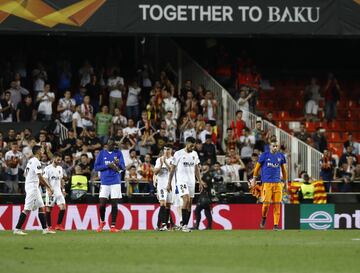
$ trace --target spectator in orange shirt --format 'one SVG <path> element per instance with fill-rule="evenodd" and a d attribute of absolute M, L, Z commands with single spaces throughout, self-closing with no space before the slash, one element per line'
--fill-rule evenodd
<path fill-rule="evenodd" d="M 246 123 L 245 122 L 242 118 L 243 114 L 242 110 L 238 110 L 236 113 L 236 119 L 232 121 L 230 126 L 233 130 L 234 128 L 236 138 L 238 138 L 239 139 L 242 135 L 242 130 L 246 127 Z"/>

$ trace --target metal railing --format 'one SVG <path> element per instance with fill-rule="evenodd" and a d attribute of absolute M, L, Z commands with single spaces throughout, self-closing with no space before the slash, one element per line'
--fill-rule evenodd
<path fill-rule="evenodd" d="M 99 194 L 95 189 L 96 186 L 100 185 L 101 181 L 93 181 L 89 180 L 90 191 L 88 191 L 87 195 L 92 196 L 98 196 Z M 221 184 L 225 185 L 238 184 L 247 184 L 250 182 L 248 181 L 243 180 L 240 180 L 236 181 L 230 181 L 222 182 Z M 360 194 L 360 192 L 327 192 L 328 195 L 355 194 Z M 22 196 L 25 194 L 23 193 L 4 193 L 0 192 L 0 196 Z M 131 195 L 138 196 L 147 196 L 151 194 L 148 192 L 144 192 L 142 193 L 131 193 Z M 235 195 L 239 193 L 237 192 L 225 191 L 227 192 L 221 192 L 223 194 L 231 195 Z M 334 180 L 329 183 L 343 183 L 343 181 L 339 180 Z M 137 183 L 142 184 L 149 184 L 149 182 L 147 181 L 140 181 Z M 357 181 L 353 181 L 350 183 L 356 184 L 360 184 L 360 180 L 355 180 Z M 241 194 L 250 195 L 252 194 L 249 192 L 244 192 Z M 19 181 L 19 184 L 25 184 L 25 182 L 23 181 Z M 127 182 L 122 180 L 121 184 L 127 184 Z M 122 195 L 124 196 L 128 196 L 126 192 L 124 193 L 123 191 Z M 4 181 L 0 181 L 0 184 L 4 184 L 6 182 Z M 199 191 L 194 194 L 199 195 Z M 216 192 L 217 194 L 220 193 L 220 192 Z"/>
<path fill-rule="evenodd" d="M 192 80 L 193 86 L 204 85 L 207 90 L 213 91 L 216 99 L 219 103 L 217 119 L 217 125 L 221 128 L 224 134 L 229 126 L 234 119 L 235 121 L 236 111 L 241 108 L 228 91 L 224 88 L 205 70 L 184 51 L 175 44 L 175 42 L 172 42 L 173 46 L 177 48 L 178 56 L 179 82 L 181 83 L 187 79 Z M 263 120 L 262 125 L 264 130 L 271 130 L 273 134 L 275 134 L 280 143 L 285 145 L 289 156 L 287 165 L 288 169 L 289 179 L 295 179 L 298 175 L 297 171 L 298 169 L 306 171 L 310 176 L 318 180 L 320 176 L 320 160 L 322 157 L 322 153 L 281 129 L 267 121 Z M 244 112 L 243 116 L 247 117 L 245 121 L 249 128 L 255 128 L 256 121 L 262 118 L 250 112 L 242 111 Z"/>

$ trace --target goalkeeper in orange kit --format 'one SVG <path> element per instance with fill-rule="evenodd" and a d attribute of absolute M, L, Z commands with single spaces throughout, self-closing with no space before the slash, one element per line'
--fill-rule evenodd
<path fill-rule="evenodd" d="M 281 181 L 281 171 L 282 173 L 283 179 L 285 182 L 285 190 L 287 190 L 287 182 L 286 159 L 282 153 L 278 152 L 279 146 L 275 140 L 270 143 L 270 151 L 262 153 L 259 158 L 257 162 L 253 173 L 253 177 L 251 181 L 251 186 L 255 187 L 257 177 L 261 169 L 261 179 L 263 184 L 262 191 L 262 197 L 263 201 L 262 210 L 262 219 L 260 225 L 261 229 L 265 228 L 266 220 L 270 205 L 272 202 L 274 205 L 274 230 L 279 230 L 279 224 L 281 207 L 283 183 Z"/>

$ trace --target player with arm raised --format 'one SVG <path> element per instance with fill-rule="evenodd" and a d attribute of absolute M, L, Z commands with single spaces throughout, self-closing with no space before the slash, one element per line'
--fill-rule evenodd
<path fill-rule="evenodd" d="M 46 214 L 47 224 L 50 230 L 52 229 L 51 220 L 51 211 L 55 204 L 56 203 L 59 207 L 60 210 L 58 216 L 57 224 L 55 229 L 63 231 L 65 230 L 62 223 L 66 208 L 64 194 L 65 194 L 64 185 L 64 173 L 63 169 L 60 165 L 62 160 L 61 154 L 54 154 L 53 160 L 51 164 L 45 167 L 43 176 L 47 181 L 53 190 L 53 195 L 51 196 L 47 191 L 45 198 Z"/>
<path fill-rule="evenodd" d="M 172 148 L 169 146 L 164 146 L 164 154 L 156 160 L 154 171 L 154 173 L 157 177 L 157 197 L 159 201 L 160 205 L 158 220 L 161 224 L 160 231 L 167 231 L 167 224 L 169 220 L 170 214 L 170 210 L 172 202 L 172 192 L 167 192 L 168 179 L 171 168 L 171 163 L 173 159 L 172 154 Z M 172 181 L 172 187 L 176 186 Z"/>
<path fill-rule="evenodd" d="M 26 235 L 28 234 L 22 231 L 22 227 L 24 223 L 29 212 L 34 210 L 39 209 L 38 216 L 43 230 L 43 234 L 51 234 L 55 232 L 48 229 L 46 224 L 45 213 L 45 208 L 40 190 L 39 185 L 45 186 L 47 190 L 49 195 L 53 194 L 51 187 L 43 177 L 42 174 L 41 164 L 39 160 L 41 156 L 41 146 L 35 146 L 32 150 L 33 156 L 29 160 L 26 166 L 24 176 L 25 174 L 25 190 L 26 194 L 24 210 L 22 212 L 19 217 L 18 222 L 14 231 L 14 235 Z"/>
<path fill-rule="evenodd" d="M 113 139 L 109 139 L 107 143 L 108 147 L 107 150 L 102 149 L 96 158 L 96 160 L 94 165 L 95 171 L 101 172 L 100 176 L 101 184 L 99 196 L 100 202 L 100 225 L 96 232 L 102 232 L 105 225 L 105 217 L 106 203 L 109 198 L 111 198 L 112 211 L 111 209 L 112 222 L 110 228 L 110 232 L 116 232 L 120 231 L 115 228 L 117 215 L 118 211 L 118 203 L 122 197 L 121 188 L 121 172 L 125 170 L 125 165 L 123 156 L 122 152 L 118 150 L 114 150 L 114 146 L 115 144 Z"/>
<path fill-rule="evenodd" d="M 171 164 L 171 169 L 168 181 L 167 189 L 169 193 L 172 189 L 172 180 L 175 174 L 175 182 L 179 192 L 179 196 L 183 199 L 182 214 L 182 231 L 187 232 L 191 231 L 187 226 L 190 218 L 192 201 L 194 197 L 195 193 L 195 175 L 200 185 L 200 192 L 206 184 L 202 181 L 200 173 L 200 169 L 199 165 L 200 161 L 198 155 L 196 151 L 194 151 L 195 145 L 195 139 L 192 137 L 188 137 L 186 140 L 186 147 L 176 152 L 175 152 L 173 160 Z"/>
<path fill-rule="evenodd" d="M 282 196 L 282 191 L 281 172 L 285 183 L 284 185 L 286 192 L 288 187 L 287 180 L 286 161 L 284 155 L 278 151 L 279 146 L 277 142 L 273 139 L 270 143 L 270 151 L 262 153 L 259 158 L 257 162 L 253 173 L 253 177 L 251 181 L 251 186 L 255 187 L 257 178 L 261 168 L 261 179 L 263 184 L 262 195 L 263 199 L 262 212 L 262 218 L 260 226 L 261 229 L 265 229 L 266 219 L 271 202 L 273 202 L 274 206 L 274 230 L 279 230 L 278 224 L 279 226 L 280 215 Z"/>

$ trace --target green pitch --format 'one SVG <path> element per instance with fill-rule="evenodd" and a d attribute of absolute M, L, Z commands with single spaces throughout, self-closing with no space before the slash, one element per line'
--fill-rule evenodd
<path fill-rule="evenodd" d="M 279 232 L 269 231 L 201 231 L 189 233 L 173 232 L 147 232 L 135 231 L 121 232 L 117 234 L 88 232 L 65 232 L 52 235 L 43 235 L 37 230 L 24 237 L 17 237 L 8 232 L 0 232 L 0 272 L 19 273 L 59 272 L 64 273 L 110 273 L 114 272 L 169 273 L 203 273 L 221 273 L 244 272 L 248 273 L 267 272 L 275 273 L 306 272 L 348 272 L 359 272 L 360 264 L 360 231 L 283 231 Z"/>

